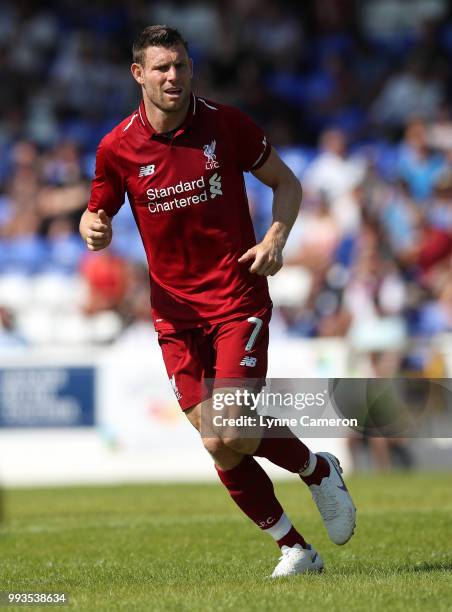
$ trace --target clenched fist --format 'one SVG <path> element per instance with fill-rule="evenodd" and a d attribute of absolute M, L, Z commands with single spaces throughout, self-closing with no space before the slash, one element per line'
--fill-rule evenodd
<path fill-rule="evenodd" d="M 83 215 L 80 224 L 80 232 L 87 245 L 88 249 L 92 251 L 97 251 L 105 248 L 111 243 L 112 237 L 112 226 L 110 217 L 108 217 L 104 210 L 100 210 L 96 213 L 90 212 L 88 209 Z"/>

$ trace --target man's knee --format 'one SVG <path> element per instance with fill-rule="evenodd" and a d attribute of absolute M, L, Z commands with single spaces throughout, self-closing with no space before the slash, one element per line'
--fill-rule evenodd
<path fill-rule="evenodd" d="M 217 467 L 223 470 L 229 470 L 234 468 L 243 460 L 243 454 L 237 452 L 231 448 L 227 447 L 219 437 L 207 437 L 202 438 L 204 446 L 214 461 Z"/>
<path fill-rule="evenodd" d="M 185 411 L 185 414 L 190 422 L 200 433 L 204 447 L 214 459 L 221 458 L 231 458 L 235 455 L 252 454 L 256 451 L 260 443 L 261 431 L 255 427 L 246 427 L 242 428 L 233 426 L 221 428 L 216 428 L 212 423 L 211 404 L 207 402 L 195 406 Z"/>
<path fill-rule="evenodd" d="M 206 437 L 202 439 L 204 447 L 209 453 L 211 456 L 215 457 L 219 455 L 224 452 L 226 448 L 221 438 L 217 437 Z"/>
<path fill-rule="evenodd" d="M 230 449 L 242 454 L 253 454 L 257 449 L 260 443 L 260 439 L 257 439 L 253 437 L 243 437 L 239 431 L 235 432 L 229 432 L 226 436 L 222 437 L 222 442 L 224 446 Z"/>

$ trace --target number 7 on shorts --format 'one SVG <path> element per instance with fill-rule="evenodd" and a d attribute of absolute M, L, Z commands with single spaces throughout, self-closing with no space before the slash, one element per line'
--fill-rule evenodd
<path fill-rule="evenodd" d="M 251 323 L 255 326 L 251 334 L 245 347 L 246 352 L 251 351 L 256 341 L 258 335 L 263 323 L 262 319 L 255 317 L 250 317 L 246 320 Z"/>

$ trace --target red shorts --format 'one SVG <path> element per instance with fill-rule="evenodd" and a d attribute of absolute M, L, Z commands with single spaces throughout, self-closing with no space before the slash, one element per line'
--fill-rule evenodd
<path fill-rule="evenodd" d="M 271 308 L 265 308 L 246 317 L 222 323 L 212 324 L 203 327 L 176 331 L 162 331 L 157 334 L 167 372 L 174 392 L 182 409 L 186 410 L 211 396 L 211 385 L 206 382 L 221 379 L 256 379 L 264 381 L 267 372 L 269 332 L 269 324 L 271 317 Z"/>

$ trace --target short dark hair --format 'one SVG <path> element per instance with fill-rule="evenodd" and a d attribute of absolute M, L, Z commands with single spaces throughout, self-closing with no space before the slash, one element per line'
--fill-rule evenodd
<path fill-rule="evenodd" d="M 166 25 L 152 25 L 145 28 L 136 38 L 133 44 L 132 50 L 134 62 L 142 64 L 144 63 L 144 51 L 150 46 L 157 46 L 169 48 L 179 44 L 183 45 L 188 53 L 188 44 L 183 38 L 180 32 L 176 29 Z"/>

